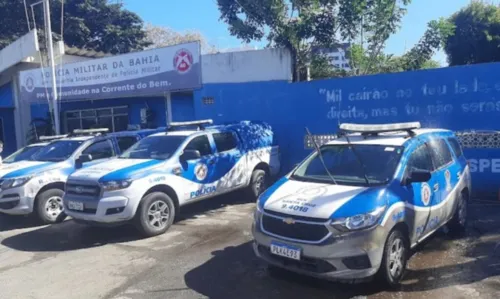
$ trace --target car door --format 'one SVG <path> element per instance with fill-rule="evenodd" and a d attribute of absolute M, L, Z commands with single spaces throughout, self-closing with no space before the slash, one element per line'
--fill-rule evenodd
<path fill-rule="evenodd" d="M 199 159 L 184 161 L 182 163 L 182 177 L 186 179 L 186 186 L 184 195 L 186 200 L 191 200 L 198 199 L 212 195 L 217 191 L 216 189 L 214 177 L 216 162 L 212 146 L 207 135 L 203 134 L 192 138 L 186 145 L 183 150 L 196 150 L 200 152 L 200 157 Z"/>
<path fill-rule="evenodd" d="M 451 180 L 451 173 L 452 171 L 456 172 L 458 170 L 454 168 L 454 160 L 452 154 L 448 145 L 443 138 L 435 138 L 428 142 L 432 158 L 435 169 L 434 174 L 436 178 L 437 189 L 433 189 L 437 194 L 431 204 L 431 216 L 429 225 L 429 229 L 433 230 L 441 226 L 448 220 L 449 216 L 448 208 L 450 203 L 453 203 L 452 196 L 452 191 L 454 186 Z"/>
<path fill-rule="evenodd" d="M 413 171 L 427 171 L 431 172 L 431 177 L 428 182 L 420 183 L 412 183 L 406 186 L 408 193 L 409 193 L 407 201 L 410 212 L 407 218 L 411 229 L 411 237 L 412 243 L 416 242 L 428 232 L 428 224 L 430 220 L 431 210 L 431 206 L 437 195 L 435 191 L 437 181 L 430 152 L 429 147 L 426 143 L 422 143 L 413 151 L 408 160 L 405 172 L 405 176 L 407 176 Z"/>
<path fill-rule="evenodd" d="M 449 197 L 445 203 L 446 220 L 450 220 L 455 210 L 455 206 L 459 203 L 457 201 L 457 197 L 461 189 L 457 188 L 464 171 L 467 163 L 466 159 L 463 154 L 461 147 L 455 137 L 450 137 L 446 139 L 453 156 L 453 163 L 449 167 L 449 171 L 447 174 L 445 171 L 445 180 L 451 190 L 451 194 L 448 194 Z"/>
<path fill-rule="evenodd" d="M 215 168 L 214 179 L 218 180 L 217 187 L 219 192 L 224 192 L 241 187 L 247 182 L 249 178 L 246 160 L 242 159 L 242 154 L 238 137 L 235 132 L 229 131 L 221 132 L 213 133 L 212 136 L 216 150 L 215 156 L 217 161 Z"/>

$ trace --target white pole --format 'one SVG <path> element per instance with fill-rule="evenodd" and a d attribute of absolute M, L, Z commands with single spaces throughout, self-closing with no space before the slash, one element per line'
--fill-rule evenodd
<path fill-rule="evenodd" d="M 49 0 L 44 0 L 43 4 L 45 19 L 46 29 L 45 27 L 45 32 L 47 36 L 48 48 L 51 72 L 52 90 L 52 101 L 55 132 L 56 135 L 60 135 L 60 128 L 59 109 L 57 95 L 56 79 L 55 64 L 53 44 L 52 35 L 50 13 L 50 7 Z"/>

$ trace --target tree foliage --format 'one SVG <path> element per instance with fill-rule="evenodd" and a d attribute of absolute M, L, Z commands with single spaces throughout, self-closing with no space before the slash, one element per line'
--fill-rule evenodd
<path fill-rule="evenodd" d="M 446 40 L 445 51 L 448 57 L 448 61 L 450 65 L 460 65 L 500 61 L 500 5 L 488 4 L 477 0 L 451 16 L 449 20 L 455 27 L 452 35 Z"/>
<path fill-rule="evenodd" d="M 106 0 L 64 0 L 64 7 L 61 0 L 51 0 L 51 12 L 52 32 L 61 33 L 61 11 L 64 11 L 63 25 L 64 29 L 63 35 L 64 41 L 67 45 L 75 47 L 95 50 L 115 54 L 141 50 L 149 45 L 143 26 L 143 21 L 138 15 L 123 8 L 121 4 L 110 3 Z M 3 48 L 28 32 L 28 26 L 23 1 L 0 0 L 0 47 Z M 36 0 L 27 0 L 30 25 L 32 29 L 36 21 L 37 28 L 43 28 L 44 20 L 42 6 L 37 4 L 34 8 L 35 14 L 33 19 L 29 5 L 36 2 Z"/>
<path fill-rule="evenodd" d="M 199 41 L 200 43 L 202 53 L 214 53 L 218 52 L 217 48 L 209 43 L 203 34 L 198 31 L 193 30 L 184 32 L 177 32 L 172 29 L 168 27 L 152 25 L 153 24 L 146 24 L 145 28 L 147 39 L 151 44 L 148 48 L 155 48 L 169 46 L 188 42 Z"/>
<path fill-rule="evenodd" d="M 388 38 L 396 31 L 408 5 L 411 0 L 217 0 L 222 20 L 228 24 L 230 33 L 246 42 L 267 39 L 269 45 L 287 48 L 292 53 L 294 64 L 294 77 L 298 81 L 302 69 L 313 62 L 317 63 L 318 59 L 314 60 L 311 53 L 313 48 L 318 47 L 333 48 L 342 41 L 354 41 L 362 37 L 367 49 L 366 53 L 373 59 L 381 53 Z"/>

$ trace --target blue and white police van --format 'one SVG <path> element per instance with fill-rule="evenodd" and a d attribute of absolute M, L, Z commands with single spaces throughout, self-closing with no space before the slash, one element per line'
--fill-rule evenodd
<path fill-rule="evenodd" d="M 211 119 L 191 122 L 171 123 L 166 132 L 155 134 L 143 139 L 115 159 L 74 172 L 68 179 L 63 201 L 68 215 L 77 221 L 97 225 L 116 225 L 133 221 L 144 236 L 152 236 L 164 233 L 171 225 L 181 206 L 236 190 L 246 188 L 249 194 L 256 198 L 264 189 L 270 177 L 274 176 L 279 172 L 280 164 L 278 147 L 274 145 L 274 134 L 269 125 L 259 122 L 245 121 L 222 125 L 212 125 Z"/>
<path fill-rule="evenodd" d="M 398 284 L 404 273 L 411 249 L 445 225 L 453 232 L 462 232 L 465 228 L 467 217 L 467 205 L 471 191 L 470 171 L 458 141 L 452 131 L 437 129 L 420 129 L 420 123 L 408 123 L 372 125 L 340 124 L 340 133 L 333 139 L 320 147 L 316 145 L 316 150 L 293 170 L 265 191 L 258 199 L 252 228 L 255 254 L 270 265 L 271 274 L 284 269 L 324 279 L 357 281 L 377 276 L 390 285 Z"/>
<path fill-rule="evenodd" d="M 164 130 L 163 128 L 111 133 L 107 133 L 108 129 L 75 130 L 72 134 L 65 136 L 60 136 L 43 147 L 33 156 L 29 159 L 5 165 L 0 168 L 0 213 L 15 215 L 24 215 L 33 214 L 42 222 L 48 224 L 62 221 L 66 216 L 63 211 L 62 199 L 64 191 L 64 185 L 68 175 L 78 168 L 82 167 L 84 163 L 88 165 L 101 162 L 121 153 L 139 140 L 151 134 Z"/>

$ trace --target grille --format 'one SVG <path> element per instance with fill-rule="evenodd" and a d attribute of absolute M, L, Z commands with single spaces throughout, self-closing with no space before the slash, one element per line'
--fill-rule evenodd
<path fill-rule="evenodd" d="M 96 186 L 86 185 L 71 183 L 67 183 L 66 186 L 66 193 L 69 194 L 81 196 L 89 196 L 96 197 L 100 195 L 100 187 Z"/>
<path fill-rule="evenodd" d="M 324 238 L 330 233 L 324 224 L 313 224 L 298 222 L 292 224 L 288 224 L 284 222 L 282 218 L 277 218 L 269 216 L 264 214 L 262 217 L 262 226 L 265 231 L 272 234 L 283 237 L 300 241 L 315 242 L 319 242 Z"/>

